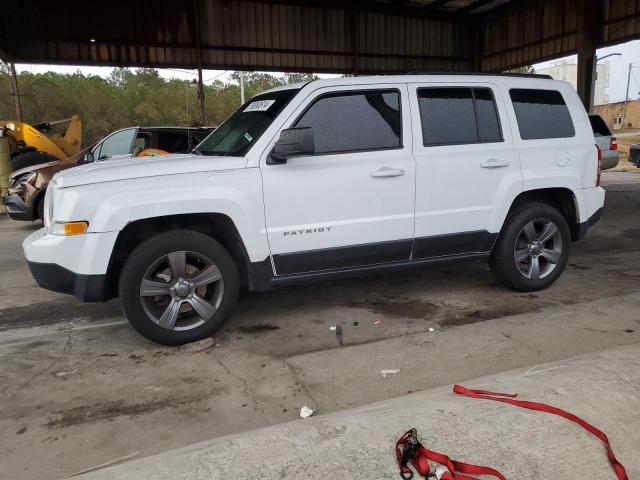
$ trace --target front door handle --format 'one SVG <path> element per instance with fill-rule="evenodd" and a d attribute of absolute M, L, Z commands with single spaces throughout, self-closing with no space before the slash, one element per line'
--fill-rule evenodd
<path fill-rule="evenodd" d="M 506 160 L 491 158 L 481 163 L 480 166 L 483 168 L 499 168 L 506 167 L 510 165 L 510 161 Z"/>
<path fill-rule="evenodd" d="M 375 171 L 370 173 L 371 178 L 381 178 L 394 177 L 401 176 L 405 174 L 405 169 L 394 169 L 387 167 L 383 167 Z"/>

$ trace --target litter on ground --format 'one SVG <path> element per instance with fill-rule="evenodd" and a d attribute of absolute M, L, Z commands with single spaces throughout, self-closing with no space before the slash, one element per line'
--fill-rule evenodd
<path fill-rule="evenodd" d="M 386 376 L 388 375 L 400 373 L 401 370 L 399 369 L 384 369 L 380 371 L 380 375 L 384 378 L 388 377 Z"/>
<path fill-rule="evenodd" d="M 301 409 L 300 413 L 300 417 L 304 419 L 312 416 L 315 412 L 315 411 L 310 408 L 306 406 L 303 406 Z"/>

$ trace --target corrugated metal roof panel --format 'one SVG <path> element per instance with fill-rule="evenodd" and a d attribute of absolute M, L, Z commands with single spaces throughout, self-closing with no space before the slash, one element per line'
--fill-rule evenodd
<path fill-rule="evenodd" d="M 17 62 L 195 68 L 198 64 L 198 30 L 202 64 L 204 68 L 362 73 L 402 72 L 409 70 L 470 70 L 476 67 L 485 70 L 501 70 L 573 53 L 578 49 L 580 27 L 578 23 L 581 8 L 589 8 L 590 1 L 601 1 L 603 5 L 602 33 L 596 43 L 601 46 L 640 37 L 640 1 L 616 0 L 385 0 L 358 1 L 354 0 L 196 0 L 177 2 L 173 0 L 104 1 L 66 0 L 64 9 L 51 1 L 34 0 L 27 3 L 11 3 L 5 6 L 0 17 L 0 55 Z"/>

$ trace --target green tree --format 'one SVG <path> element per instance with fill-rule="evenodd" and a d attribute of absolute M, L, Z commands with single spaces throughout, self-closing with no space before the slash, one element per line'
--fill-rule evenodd
<path fill-rule="evenodd" d="M 513 69 L 508 70 L 504 73 L 513 73 L 530 74 L 534 74 L 535 70 L 533 66 L 529 65 L 526 65 Z"/>
<path fill-rule="evenodd" d="M 319 79 L 317 75 L 309 73 L 285 73 L 284 79 L 284 83 L 287 84 L 303 83 Z"/>
<path fill-rule="evenodd" d="M 137 69 L 114 68 L 108 77 L 86 76 L 79 72 L 64 74 L 49 72 L 38 74 L 23 72 L 18 75 L 18 79 L 25 121 L 29 123 L 62 119 L 77 113 L 83 119 L 83 144 L 88 145 L 117 129 L 135 125 L 148 126 L 185 126 L 197 124 L 200 118 L 197 89 L 190 81 L 162 78 L 157 70 L 146 68 Z M 216 80 L 205 88 L 205 108 L 209 125 L 215 126 L 219 124 L 240 106 L 239 72 L 234 72 L 229 83 Z M 286 84 L 316 79 L 312 74 L 288 74 L 278 76 L 266 73 L 244 72 L 245 98 L 249 99 L 267 89 Z M 0 64 L 0 119 L 16 118 L 14 99 L 11 95 L 10 72 L 6 65 Z M 64 130 L 65 125 L 59 127 L 60 132 Z"/>

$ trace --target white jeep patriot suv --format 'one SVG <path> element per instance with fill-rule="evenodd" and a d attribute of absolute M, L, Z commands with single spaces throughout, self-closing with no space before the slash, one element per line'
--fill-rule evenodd
<path fill-rule="evenodd" d="M 85 301 L 104 301 L 118 296 L 128 320 L 142 335 L 162 344 L 182 344 L 213 334 L 232 314 L 240 289 L 263 290 L 282 285 L 459 260 L 486 258 L 498 281 L 519 291 L 540 290 L 555 282 L 567 264 L 570 242 L 582 238 L 601 214 L 605 193 L 599 186 L 599 153 L 589 119 L 574 89 L 567 83 L 534 76 L 492 75 L 412 75 L 329 79 L 276 88 L 249 100 L 188 155 L 126 159 L 80 166 L 57 174 L 45 197 L 45 227 L 25 239 L 24 252 L 35 280 L 44 288 L 72 294 Z"/>

